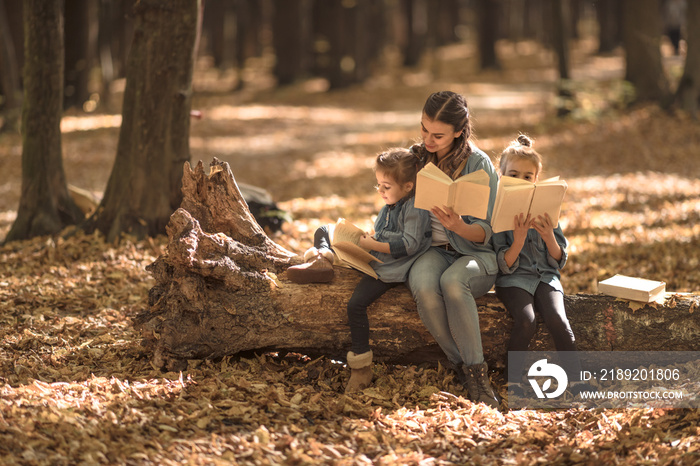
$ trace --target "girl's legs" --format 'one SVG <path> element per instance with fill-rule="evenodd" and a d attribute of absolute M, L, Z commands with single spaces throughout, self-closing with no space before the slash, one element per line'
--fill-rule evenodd
<path fill-rule="evenodd" d="M 496 287 L 496 293 L 498 298 L 504 305 L 514 320 L 508 347 L 508 351 L 516 351 L 523 352 L 528 350 L 530 343 L 536 332 L 537 328 L 537 324 L 535 312 L 535 301 L 533 296 L 523 289 L 516 287 Z"/>
<path fill-rule="evenodd" d="M 555 347 L 559 354 L 560 359 L 567 373 L 569 380 L 576 381 L 580 379 L 580 375 L 581 367 L 579 358 L 577 354 L 577 347 L 574 334 L 572 330 L 566 314 L 563 293 L 544 283 L 540 283 L 535 293 L 535 307 L 542 316 L 545 323 L 554 341 Z"/>
<path fill-rule="evenodd" d="M 330 246 L 329 226 L 325 225 L 318 228 L 314 235 L 314 246 L 308 249 L 303 256 L 305 263 L 287 268 L 287 278 L 292 282 L 301 284 L 310 283 L 320 283 L 332 281 L 334 274 L 333 265 L 335 256 Z"/>
<path fill-rule="evenodd" d="M 537 323 L 535 311 L 534 297 L 529 293 L 521 288 L 513 287 L 496 287 L 496 292 L 497 296 L 512 316 L 514 321 L 508 346 L 508 379 L 518 384 L 525 375 L 525 353 L 528 349 L 531 341 L 535 334 L 537 329 Z"/>
<path fill-rule="evenodd" d="M 369 323 L 367 313 L 367 308 L 371 304 L 388 290 L 398 285 L 398 283 L 385 283 L 372 277 L 364 275 L 356 287 L 348 303 L 347 310 L 349 324 L 351 332 L 352 348 L 347 355 L 347 362 L 351 370 L 351 374 L 345 389 L 346 394 L 355 393 L 367 387 L 371 383 L 373 375 L 371 367 L 373 356 L 369 343 Z"/>
<path fill-rule="evenodd" d="M 347 305 L 347 314 L 351 333 L 352 351 L 357 354 L 361 354 L 370 351 L 369 338 L 369 322 L 367 312 L 367 308 L 387 291 L 400 283 L 386 283 L 364 274 L 362 278 L 356 287 Z"/>
<path fill-rule="evenodd" d="M 329 228 L 326 224 L 318 228 L 315 232 L 314 237 L 314 245 L 319 251 L 322 249 L 331 249 L 331 243 L 330 239 Z"/>

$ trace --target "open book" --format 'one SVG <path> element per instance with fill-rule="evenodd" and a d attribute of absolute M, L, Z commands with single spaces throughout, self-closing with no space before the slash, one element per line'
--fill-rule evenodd
<path fill-rule="evenodd" d="M 414 206 L 421 209 L 428 210 L 436 206 L 440 208 L 444 206 L 450 207 L 459 215 L 467 215 L 486 220 L 490 193 L 489 176 L 483 169 L 473 172 L 453 180 L 436 166 L 432 162 L 428 164 L 418 172 L 417 176 Z"/>
<path fill-rule="evenodd" d="M 370 254 L 371 253 L 359 246 L 359 239 L 366 233 L 351 223 L 346 222 L 344 218 L 339 218 L 332 232 L 331 245 L 336 255 L 347 265 L 375 278 L 378 278 L 377 274 L 369 264 L 372 261 L 383 262 Z"/>
<path fill-rule="evenodd" d="M 656 301 L 659 297 L 665 293 L 665 282 L 626 276 L 619 274 L 599 282 L 598 285 L 598 291 L 607 295 L 629 300 L 644 302 L 649 302 Z"/>
<path fill-rule="evenodd" d="M 555 227 L 558 225 L 563 198 L 568 186 L 566 182 L 558 177 L 552 178 L 536 183 L 508 176 L 500 176 L 497 193 L 491 220 L 492 231 L 496 233 L 514 229 L 514 217 L 522 212 L 526 217 L 529 213 L 533 220 L 539 216 L 548 213 Z"/>

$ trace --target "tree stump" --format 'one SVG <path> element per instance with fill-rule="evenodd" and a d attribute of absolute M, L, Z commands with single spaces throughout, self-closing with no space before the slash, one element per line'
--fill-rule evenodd
<path fill-rule="evenodd" d="M 186 162 L 183 177 L 183 201 L 180 208 L 172 214 L 167 229 L 169 240 L 166 253 L 146 268 L 157 281 L 149 294 L 149 308 L 135 318 L 135 326 L 141 333 L 144 345 L 152 352 L 154 366 L 171 370 L 182 370 L 190 359 L 214 359 L 247 351 L 287 351 L 343 359 L 350 346 L 350 334 L 347 324 L 346 305 L 362 273 L 338 266 L 332 283 L 298 285 L 286 280 L 285 269 L 300 262 L 300 258 L 273 242 L 257 224 L 247 208 L 227 163 L 213 159 L 209 176 L 205 174 L 201 160 L 194 171 Z M 565 296 L 567 311 L 580 349 L 589 351 L 616 350 L 634 351 L 697 350 L 700 333 L 698 295 L 669 295 L 664 304 L 638 304 L 601 295 L 583 294 Z M 377 360 L 396 363 L 411 363 L 444 361 L 444 355 L 420 320 L 411 294 L 403 285 L 389 291 L 369 308 L 372 346 Z M 484 355 L 491 366 L 497 366 L 505 361 L 512 320 L 493 293 L 478 299 Z M 541 324 L 532 349 L 553 350 L 553 344 L 545 326 Z"/>

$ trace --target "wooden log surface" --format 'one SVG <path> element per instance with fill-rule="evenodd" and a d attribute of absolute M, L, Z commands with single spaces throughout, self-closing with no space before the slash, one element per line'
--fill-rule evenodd
<path fill-rule="evenodd" d="M 193 170 L 186 164 L 183 179 L 183 204 L 171 217 L 167 230 L 169 241 L 166 252 L 147 268 L 157 282 L 150 292 L 148 309 L 135 319 L 135 326 L 141 333 L 144 345 L 152 351 L 154 365 L 172 370 L 182 369 L 190 359 L 216 358 L 248 351 L 290 351 L 343 359 L 350 346 L 350 333 L 347 324 L 346 305 L 362 273 L 337 266 L 334 281 L 323 284 L 293 284 L 286 279 L 285 269 L 301 260 L 268 238 L 249 213 L 227 164 L 214 159 L 210 175 L 205 174 L 201 163 Z M 668 294 L 664 303 L 641 304 L 593 294 L 565 295 L 565 304 L 580 350 L 685 351 L 698 350 L 700 333 L 699 294 Z M 411 293 L 403 285 L 389 291 L 369 308 L 372 346 L 377 360 L 398 363 L 413 363 L 444 360 L 444 356 L 420 320 Z M 482 340 L 485 356 L 490 365 L 505 361 L 512 320 L 493 293 L 478 299 Z M 554 350 L 551 338 L 541 322 L 532 349 Z"/>

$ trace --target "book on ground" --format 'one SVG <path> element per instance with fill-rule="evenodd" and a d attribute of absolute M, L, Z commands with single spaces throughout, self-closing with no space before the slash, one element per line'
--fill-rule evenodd
<path fill-rule="evenodd" d="M 496 233 L 514 229 L 514 217 L 521 213 L 526 217 L 529 213 L 533 220 L 539 216 L 548 213 L 555 227 L 558 225 L 563 198 L 568 186 L 566 182 L 558 177 L 551 178 L 537 183 L 533 183 L 529 181 L 507 176 L 501 176 L 498 186 L 497 193 L 491 220 L 492 231 Z"/>
<path fill-rule="evenodd" d="M 421 209 L 428 210 L 436 206 L 440 208 L 444 206 L 451 207 L 459 216 L 467 215 L 486 220 L 490 193 L 489 176 L 483 169 L 461 176 L 454 181 L 433 163 L 429 163 L 417 173 L 416 190 L 414 206 Z"/>
<path fill-rule="evenodd" d="M 337 256 L 345 264 L 375 278 L 379 278 L 376 273 L 369 263 L 373 261 L 382 262 L 363 248 L 359 246 L 359 240 L 365 233 L 361 229 L 342 218 L 340 218 L 333 229 L 331 240 L 332 247 Z"/>
<path fill-rule="evenodd" d="M 598 291 L 607 295 L 634 301 L 647 302 L 652 302 L 659 298 L 665 291 L 665 282 L 621 275 L 618 274 L 602 281 L 598 282 Z"/>

